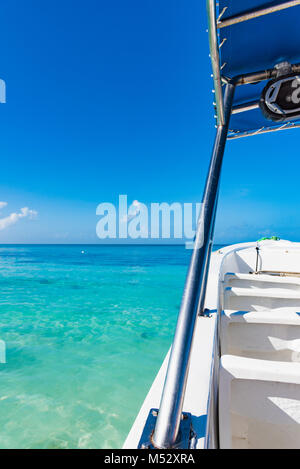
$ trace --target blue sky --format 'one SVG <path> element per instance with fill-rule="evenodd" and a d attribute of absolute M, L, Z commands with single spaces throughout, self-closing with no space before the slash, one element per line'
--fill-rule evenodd
<path fill-rule="evenodd" d="M 1 134 L 1 161 L 0 200 L 8 204 L 0 208 L 1 219 L 17 213 L 15 223 L 0 231 L 0 243 L 96 243 L 97 205 L 102 202 L 117 202 L 119 194 L 127 194 L 130 201 L 138 200 L 146 204 L 153 202 L 200 202 L 214 136 L 212 84 L 206 28 L 205 2 L 197 0 L 84 0 L 3 0 L 1 9 L 0 30 L 1 53 L 0 76 L 7 83 L 7 104 L 0 104 Z M 282 133 L 229 142 L 226 152 L 216 230 L 216 242 L 225 243 L 259 238 L 266 233 L 294 240 L 300 239 L 299 207 L 300 203 L 299 187 L 298 131 Z M 19 216 L 24 206 L 35 212 Z"/>

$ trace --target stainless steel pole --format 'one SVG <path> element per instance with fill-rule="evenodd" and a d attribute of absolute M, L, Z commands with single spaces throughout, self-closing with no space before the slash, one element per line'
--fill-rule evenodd
<path fill-rule="evenodd" d="M 173 448 L 178 442 L 178 437 L 189 367 L 190 356 L 197 314 L 198 305 L 203 303 L 201 296 L 205 295 L 206 291 L 202 286 L 206 279 L 208 270 L 206 267 L 211 251 L 214 223 L 222 164 L 227 137 L 235 88 L 235 84 L 231 83 L 226 85 L 225 100 L 225 124 L 218 127 L 212 156 L 202 203 L 203 203 L 198 225 L 194 249 L 187 277 L 170 358 L 156 425 L 152 440 L 156 448 Z"/>
<path fill-rule="evenodd" d="M 212 65 L 213 72 L 214 86 L 218 125 L 224 125 L 224 108 L 221 77 L 220 60 L 218 39 L 217 28 L 216 11 L 216 7 L 215 0 L 206 0 L 207 6 L 207 10 L 209 22 L 209 37 L 210 53 Z"/>

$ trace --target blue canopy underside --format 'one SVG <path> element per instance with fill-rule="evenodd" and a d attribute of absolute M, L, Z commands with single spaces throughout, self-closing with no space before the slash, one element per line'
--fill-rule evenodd
<path fill-rule="evenodd" d="M 287 61 L 293 64 L 300 63 L 300 6 L 296 6 L 278 12 L 219 29 L 220 37 L 220 43 L 226 39 L 221 49 L 221 65 L 226 64 L 222 70 L 222 74 L 231 78 L 239 75 L 273 68 L 278 62 Z M 230 129 L 241 132 L 264 127 L 278 127 L 278 123 L 265 119 L 259 109 L 231 116 Z M 283 3 L 283 0 L 268 2 L 261 0 L 220 0 L 217 14 L 227 7 L 226 11 L 221 20 L 247 12 Z M 267 82 L 267 80 L 257 85 L 245 85 L 237 87 L 234 105 L 238 105 L 259 100 L 261 93 Z M 297 122 L 293 119 L 293 123 L 300 122 L 299 118 Z"/>

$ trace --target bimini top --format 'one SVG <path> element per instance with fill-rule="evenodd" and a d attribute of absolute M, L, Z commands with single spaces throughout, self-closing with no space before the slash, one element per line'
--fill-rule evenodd
<path fill-rule="evenodd" d="M 214 79 L 216 115 L 219 124 L 223 123 L 224 118 L 223 99 L 224 84 L 231 79 L 237 79 L 238 84 L 235 95 L 233 111 L 231 117 L 229 139 L 277 130 L 300 127 L 300 112 L 293 114 L 289 109 L 282 120 L 273 96 L 279 91 L 280 86 L 293 86 L 295 99 L 299 101 L 299 112 L 300 105 L 300 0 L 289 1 L 239 0 L 207 0 L 207 5 L 209 24 L 210 47 Z M 271 108 L 275 114 L 275 119 L 270 118 L 269 114 L 263 111 L 261 103 L 263 91 L 267 94 Z M 281 84 L 272 87 L 271 91 L 266 89 L 266 85 L 272 80 L 280 79 Z M 287 82 L 286 77 L 294 77 L 294 82 Z M 299 78 L 295 75 L 299 72 Z"/>

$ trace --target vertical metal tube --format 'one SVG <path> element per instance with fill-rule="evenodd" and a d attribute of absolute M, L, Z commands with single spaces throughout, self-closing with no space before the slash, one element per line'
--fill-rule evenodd
<path fill-rule="evenodd" d="M 216 216 L 216 210 L 217 206 L 218 194 L 216 199 L 214 217 L 212 221 L 213 226 L 212 224 L 211 238 L 208 247 L 208 254 L 206 260 L 205 269 L 204 271 L 202 284 L 200 287 L 199 302 L 197 311 L 197 315 L 203 315 L 204 311 L 205 304 L 206 290 L 208 278 L 210 262 L 212 248 L 213 246 L 213 242 L 214 228 Z"/>
<path fill-rule="evenodd" d="M 191 349 L 195 326 L 198 304 L 203 302 L 199 295 L 205 295 L 205 288 L 201 288 L 206 279 L 208 268 L 206 268 L 211 249 L 215 215 L 223 157 L 226 143 L 234 93 L 235 85 L 230 83 L 226 86 L 225 101 L 225 124 L 218 127 L 204 194 L 202 208 L 198 224 L 194 250 L 192 256 L 186 282 L 170 358 L 155 430 L 153 436 L 153 443 L 158 448 L 173 448 L 177 442 L 188 374 Z"/>
<path fill-rule="evenodd" d="M 212 65 L 214 81 L 214 86 L 217 115 L 218 125 L 224 125 L 225 118 L 224 113 L 223 97 L 221 77 L 220 60 L 217 29 L 216 8 L 216 4 L 215 0 L 206 0 L 207 5 L 207 9 L 209 24 L 209 37 L 210 53 Z"/>

